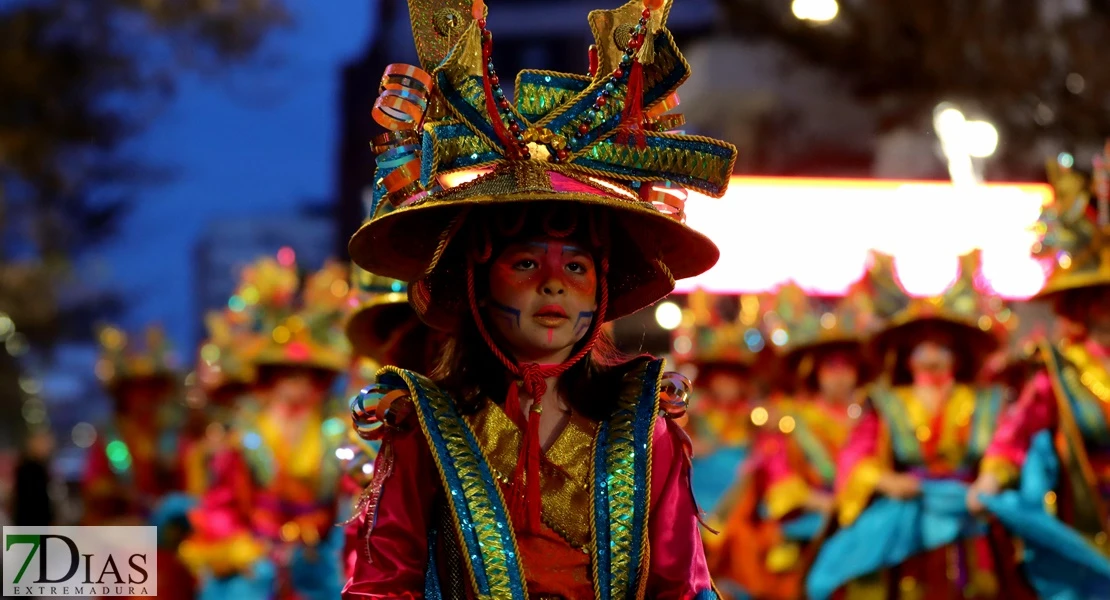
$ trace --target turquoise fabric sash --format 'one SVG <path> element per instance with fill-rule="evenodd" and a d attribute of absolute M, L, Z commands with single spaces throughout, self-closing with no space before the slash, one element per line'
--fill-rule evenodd
<path fill-rule="evenodd" d="M 1056 486 L 1060 470 L 1051 432 L 1043 430 L 1033 438 L 1022 471 L 1020 488 L 992 496 L 981 496 L 984 506 L 1014 535 L 1025 542 L 1024 567 L 1025 574 L 1040 597 L 1064 600 L 1094 598 L 1110 598 L 1110 560 L 1103 556 L 1081 535 L 1045 511 L 1044 496 Z"/>
<path fill-rule="evenodd" d="M 962 539 L 985 533 L 985 523 L 968 512 L 966 504 L 967 485 L 956 481 L 923 481 L 921 496 L 909 501 L 878 497 L 852 525 L 838 531 L 825 542 L 807 578 L 806 587 L 809 599 L 818 600 L 828 598 L 840 587 L 862 576 L 896 566 L 911 557 Z M 1022 472 L 1022 488 L 983 499 L 987 510 L 1014 536 L 1026 543 L 1025 572 L 1038 593 L 1047 598 L 1074 599 L 1110 596 L 1110 563 L 1077 533 L 1045 512 L 1043 508 L 1043 496 L 1054 485 L 1059 469 L 1050 434 L 1042 431 L 1035 439 Z"/>

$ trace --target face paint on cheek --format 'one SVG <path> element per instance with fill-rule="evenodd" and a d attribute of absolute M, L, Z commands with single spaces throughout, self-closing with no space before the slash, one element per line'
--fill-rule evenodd
<path fill-rule="evenodd" d="M 576 338 L 586 332 L 591 324 L 595 314 L 595 311 L 583 311 L 578 314 L 574 329 L 574 334 Z"/>
<path fill-rule="evenodd" d="M 489 304 L 496 312 L 496 317 L 504 321 L 510 329 L 514 328 L 519 330 L 521 326 L 521 310 L 501 304 L 494 300 L 490 299 Z"/>

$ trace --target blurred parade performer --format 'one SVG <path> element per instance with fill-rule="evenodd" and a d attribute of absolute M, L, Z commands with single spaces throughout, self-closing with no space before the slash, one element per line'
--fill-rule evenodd
<path fill-rule="evenodd" d="M 681 371 L 696 382 L 697 388 L 690 399 L 695 412 L 690 413 L 685 428 L 692 438 L 694 451 L 694 494 L 700 506 L 712 513 L 725 493 L 733 484 L 749 448 L 750 436 L 749 416 L 752 404 L 760 390 L 753 369 L 765 342 L 758 326 L 758 298 L 745 295 L 736 319 L 727 319 L 717 304 L 721 299 L 699 291 L 690 295 L 683 325 L 676 329 L 672 346 Z"/>
<path fill-rule="evenodd" d="M 868 373 L 863 345 L 876 325 L 872 301 L 864 283 L 859 282 L 839 301 L 807 297 L 803 290 L 791 282 L 780 287 L 768 317 L 773 329 L 787 334 L 781 363 L 793 395 L 753 409 L 750 418 L 757 429 L 753 450 L 746 463 L 743 476 L 723 510 L 725 525 L 710 557 L 710 567 L 722 590 L 737 598 L 795 599 L 801 596 L 806 556 L 832 511 L 837 457 L 862 409 L 863 398 L 859 388 Z"/>
<path fill-rule="evenodd" d="M 159 578 L 167 597 L 192 598 L 193 581 L 175 557 L 177 547 L 187 528 L 186 513 L 193 501 L 182 493 L 184 482 L 182 458 L 185 407 L 182 402 L 177 361 L 161 328 L 152 325 L 146 330 L 144 343 L 137 343 L 119 328 L 110 326 L 99 329 L 98 336 L 102 354 L 96 366 L 96 374 L 114 400 L 112 419 L 98 428 L 96 441 L 89 453 L 83 485 L 84 515 L 81 523 L 88 525 L 154 525 L 159 527 Z"/>
<path fill-rule="evenodd" d="M 378 366 L 389 365 L 420 373 L 429 373 L 434 367 L 437 354 L 445 340 L 442 334 L 426 326 L 408 303 L 407 287 L 404 282 L 374 275 L 352 265 L 352 280 L 351 301 L 356 305 L 346 324 L 345 330 L 357 360 L 365 367 L 368 363 L 376 366 L 355 393 L 374 382 Z M 346 481 L 354 486 L 361 502 L 346 528 L 347 537 L 343 553 L 348 576 L 352 576 L 354 566 L 360 555 L 366 556 L 361 501 L 368 501 L 374 491 L 364 491 L 371 479 L 374 459 L 377 455 L 378 441 L 368 442 L 359 437 L 356 430 L 350 430 L 349 450 Z"/>
<path fill-rule="evenodd" d="M 199 428 L 185 452 L 185 480 L 187 493 L 199 498 L 209 490 L 214 472 L 213 460 L 229 447 L 230 436 L 239 424 L 257 416 L 258 404 L 251 399 L 250 392 L 255 379 L 254 367 L 248 355 L 252 339 L 248 314 L 225 309 L 211 312 L 204 318 L 209 337 L 200 346 L 193 385 L 187 392 L 190 404 L 199 414 Z"/>
<path fill-rule="evenodd" d="M 980 475 L 968 496 L 968 504 L 974 511 L 991 510 L 1001 502 L 1010 501 L 1026 519 L 1053 514 L 1089 539 L 1104 554 L 1109 550 L 1106 502 L 1110 497 L 1110 432 L 1107 405 L 1110 400 L 1110 205 L 1104 155 L 1096 160 L 1095 194 L 1090 194 L 1085 176 L 1057 163 L 1049 164 L 1050 176 L 1056 189 L 1056 202 L 1045 209 L 1039 222 L 1043 238 L 1034 250 L 1053 261 L 1054 270 L 1037 298 L 1050 302 L 1063 323 L 1057 343 L 1042 343 L 1037 354 L 1041 366 L 1021 394 L 1016 405 L 1006 414 L 986 454 Z M 1042 596 L 1057 595 L 1061 589 L 1081 589 L 1079 597 L 1110 597 L 1110 583 L 1104 571 L 1063 573 L 1060 569 L 1026 564 L 1026 574 Z M 1063 544 L 1045 536 L 1043 543 Z M 1013 492 L 998 493 L 1002 488 L 1014 488 Z"/>
<path fill-rule="evenodd" d="M 673 94 L 688 68 L 663 25 L 670 3 L 651 1 L 590 13 L 597 37 L 590 77 L 531 70 L 520 73 L 515 106 L 505 95 L 492 66 L 492 35 L 486 29 L 484 3 L 411 0 L 415 38 L 425 71 L 401 65 L 388 67 L 376 111 L 394 130 L 378 158 L 382 203 L 350 243 L 352 259 L 368 271 L 410 282 L 409 300 L 425 323 L 450 335 L 433 378 L 387 366 L 374 386 L 351 402 L 357 426 L 368 434 L 384 435 L 365 512 L 369 558 L 358 561 L 346 598 L 716 598 L 704 560 L 695 504 L 690 489 L 688 439 L 673 419 L 686 413 L 686 381 L 651 357 L 625 358 L 614 351 L 601 325 L 649 305 L 672 291 L 675 280 L 702 273 L 715 263 L 719 252 L 708 239 L 683 224 L 684 186 L 719 197 L 729 182 L 736 149 L 708 138 L 659 133 L 681 121 L 658 116 L 675 103 Z M 490 167 L 491 172 L 454 188 L 435 189 L 437 175 L 470 167 Z"/>
<path fill-rule="evenodd" d="M 341 562 L 342 530 L 336 526 L 341 469 L 335 453 L 344 440 L 345 428 L 329 403 L 332 385 L 348 365 L 348 347 L 340 327 L 349 289 L 346 268 L 332 262 L 304 280 L 303 291 L 293 260 L 262 259 L 244 270 L 242 283 L 229 303 L 231 310 L 247 312 L 253 335 L 248 355 L 256 374 L 252 393 L 260 404 L 257 416 L 233 430 L 227 449 L 214 458 L 210 484 L 199 508 L 190 515 L 194 533 L 182 546 L 181 556 L 202 579 L 202 599 L 249 598 L 328 599 L 338 597 L 342 583 Z"/>
<path fill-rule="evenodd" d="M 839 458 L 836 489 L 838 530 L 825 541 L 806 582 L 811 598 L 825 598 L 847 583 L 848 598 L 869 593 L 894 598 L 1016 597 L 1022 591 L 1011 564 L 1012 549 L 968 515 L 948 515 L 946 505 L 972 478 L 1002 408 L 1003 392 L 997 388 L 975 388 L 970 384 L 987 355 L 999 345 L 989 300 L 976 285 L 978 253 L 962 257 L 959 277 L 940 297 L 911 299 L 874 338 L 876 355 L 885 365 L 878 384 L 870 389 L 869 402 Z M 872 270 L 872 280 L 877 286 L 896 287 L 887 264 L 880 256 Z M 929 528 L 924 537 L 918 528 Z"/>

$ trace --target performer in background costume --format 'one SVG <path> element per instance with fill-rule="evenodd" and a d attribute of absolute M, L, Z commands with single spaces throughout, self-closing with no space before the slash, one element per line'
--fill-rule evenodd
<path fill-rule="evenodd" d="M 408 302 L 407 287 L 404 282 L 374 275 L 352 264 L 352 281 L 350 302 L 355 308 L 346 322 L 345 331 L 359 365 L 372 364 L 377 365 L 362 385 L 357 388 L 351 396 L 372 383 L 381 365 L 390 365 L 420 373 L 429 373 L 434 367 L 438 351 L 446 340 L 441 333 L 430 328 L 421 321 Z M 360 495 L 370 482 L 373 474 L 373 463 L 380 447 L 377 441 L 369 442 L 359 437 L 356 430 L 350 430 L 345 482 L 353 486 Z M 360 552 L 365 557 L 367 551 L 364 540 L 365 524 L 361 517 L 363 508 L 360 503 L 346 525 L 346 538 L 343 555 L 348 577 L 352 575 Z"/>
<path fill-rule="evenodd" d="M 1043 238 L 1034 251 L 1053 260 L 1054 270 L 1037 298 L 1051 302 L 1059 318 L 1074 326 L 1062 329 L 1063 337 L 1055 343 L 1041 343 L 1037 354 L 1041 367 L 1022 391 L 1017 403 L 1006 415 L 986 453 L 983 468 L 967 499 L 972 511 L 995 511 L 1001 506 L 1010 508 L 1025 521 L 1053 514 L 1095 544 L 1092 548 L 1074 547 L 1079 554 L 1090 554 L 1094 546 L 1104 555 L 1108 550 L 1106 502 L 1110 495 L 1110 432 L 1107 407 L 1110 398 L 1110 230 L 1110 192 L 1107 188 L 1106 156 L 1096 158 L 1094 194 L 1090 192 L 1085 177 L 1065 166 L 1049 162 L 1050 177 L 1056 189 L 1056 202 L 1045 209 L 1039 222 Z M 1110 584 L 1104 569 L 1087 574 L 1039 567 L 1027 560 L 1026 573 L 1039 592 L 1046 596 L 1077 589 L 1086 597 L 1104 597 L 1110 594 Z M 1029 534 L 1028 539 L 1061 547 L 1065 542 L 1043 535 Z M 1002 488 L 1014 489 L 1000 494 Z"/>
<path fill-rule="evenodd" d="M 328 599 L 338 597 L 342 582 L 341 562 L 342 532 L 336 525 L 341 467 L 335 452 L 343 443 L 345 428 L 328 403 L 333 382 L 348 367 L 348 347 L 340 327 L 348 296 L 347 269 L 333 262 L 301 281 L 295 266 L 264 258 L 244 270 L 242 283 L 229 304 L 248 313 L 254 334 L 248 354 L 257 373 L 253 392 L 262 407 L 256 418 L 237 427 L 228 450 L 215 458 L 211 485 L 191 519 L 195 532 L 180 549 L 184 559 L 203 579 L 203 598 L 291 598 Z"/>
<path fill-rule="evenodd" d="M 685 428 L 692 438 L 694 451 L 694 493 L 699 505 L 712 514 L 727 490 L 731 488 L 749 451 L 750 435 L 749 415 L 754 402 L 762 391 L 761 382 L 754 372 L 760 353 L 765 346 L 764 337 L 758 327 L 758 297 L 743 296 L 734 319 L 726 318 L 723 299 L 698 291 L 689 296 L 683 324 L 674 331 L 673 350 L 681 372 L 697 382 L 697 391 L 692 395 L 691 402 L 696 411 L 689 414 Z"/>
<path fill-rule="evenodd" d="M 198 499 L 208 491 L 214 471 L 212 461 L 230 446 L 229 436 L 237 426 L 257 416 L 258 405 L 249 395 L 256 373 L 248 355 L 252 339 L 247 314 L 225 309 L 211 312 L 204 318 L 208 336 L 200 346 L 194 385 L 188 392 L 190 405 L 199 413 L 200 429 L 185 450 L 185 479 L 187 492 Z"/>
<path fill-rule="evenodd" d="M 789 282 L 778 289 L 770 313 L 763 319 L 788 334 L 781 361 L 786 379 L 791 382 L 792 396 L 752 410 L 751 419 L 757 427 L 753 450 L 744 468 L 744 477 L 732 493 L 729 506 L 723 507 L 725 518 L 720 540 L 709 557 L 711 570 L 724 591 L 735 584 L 732 596 L 790 600 L 801 597 L 804 559 L 832 510 L 837 457 L 862 409 L 863 399 L 860 388 L 868 371 L 863 345 L 877 325 L 872 300 L 864 282 L 859 282 L 840 301 L 808 297 L 798 285 Z"/>
<path fill-rule="evenodd" d="M 633 3 L 589 15 L 598 41 L 590 76 L 524 70 L 517 79 L 515 104 L 507 98 L 493 66 L 493 41 L 481 2 L 414 2 L 410 2 L 423 70 L 395 65 L 387 70 L 378 111 L 412 101 L 427 114 L 396 113 L 396 142 L 378 157 L 384 201 L 350 243 L 351 258 L 368 271 L 409 282 L 409 300 L 425 323 L 451 336 L 432 378 L 391 366 L 382 370 L 377 385 L 351 402 L 355 423 L 367 436 L 384 435 L 365 509 L 369 558 L 358 562 L 344 598 L 716 598 L 705 563 L 690 482 L 687 438 L 671 418 L 685 413 L 687 383 L 654 358 L 620 358 L 602 334 L 602 324 L 648 306 L 673 290 L 675 280 L 706 271 L 719 257 L 713 242 L 683 224 L 684 186 L 718 197 L 724 193 L 735 158 L 735 148 L 707 138 L 661 133 L 681 121 L 665 115 L 688 68 L 664 25 L 670 2 Z M 437 188 L 437 177 L 456 169 L 491 168 L 476 180 L 446 189 Z M 410 118 L 425 121 L 421 132 L 401 126 Z"/>
<path fill-rule="evenodd" d="M 185 405 L 180 400 L 179 365 L 161 328 L 149 326 L 142 342 L 136 342 L 119 328 L 108 326 L 98 332 L 102 355 L 96 366 L 96 373 L 115 402 L 111 421 L 99 426 L 96 443 L 90 448 L 83 486 L 84 514 L 82 523 L 88 525 L 154 525 L 159 527 L 159 578 L 165 582 L 167 596 L 191 598 L 194 584 L 189 574 L 175 558 L 176 548 L 187 527 L 185 516 L 193 500 L 181 492 L 184 485 L 182 459 Z"/>
<path fill-rule="evenodd" d="M 869 402 L 839 457 L 836 481 L 836 520 L 841 528 L 826 539 L 807 577 L 807 595 L 818 600 L 845 586 L 848 597 L 929 598 L 1017 598 L 1028 594 L 1015 570 L 1011 540 L 969 516 L 960 499 L 975 474 L 1002 407 L 1003 392 L 997 388 L 976 388 L 971 384 L 984 358 L 998 345 L 999 337 L 991 331 L 1002 326 L 991 316 L 1001 309 L 977 288 L 978 253 L 962 257 L 959 278 L 940 297 L 911 299 L 874 338 L 874 346 L 885 367 L 878 383 L 869 390 Z M 876 287 L 895 288 L 889 261 L 877 256 L 870 276 Z"/>

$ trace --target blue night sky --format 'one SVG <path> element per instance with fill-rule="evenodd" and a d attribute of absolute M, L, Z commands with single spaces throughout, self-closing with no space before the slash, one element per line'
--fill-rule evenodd
<path fill-rule="evenodd" d="M 332 199 L 338 119 L 339 68 L 361 53 L 372 33 L 369 12 L 376 3 L 369 0 L 338 2 L 290 1 L 295 21 L 293 28 L 271 38 L 272 49 L 283 58 L 281 65 L 264 72 L 241 68 L 227 77 L 205 79 L 185 77 L 175 100 L 136 144 L 138 152 L 175 171 L 171 182 L 146 190 L 123 223 L 120 235 L 92 257 L 98 283 L 118 289 L 130 298 L 124 326 L 135 329 L 150 321 L 161 321 L 180 346 L 196 331 L 192 264 L 195 242 L 206 223 L 230 217 L 291 213 L 307 203 L 317 204 Z M 192 348 L 178 347 L 183 356 L 190 356 Z"/>

